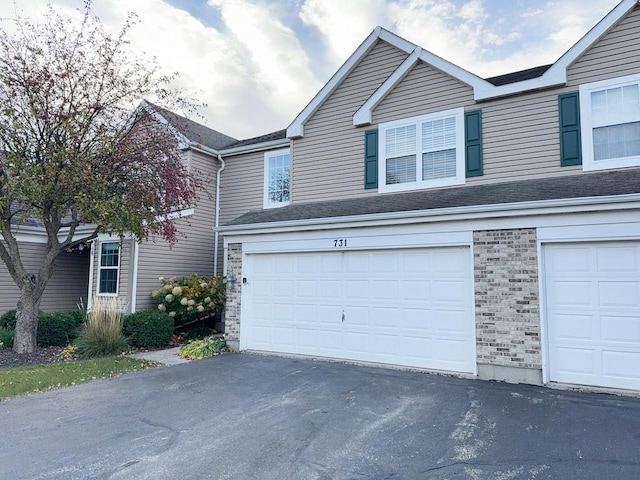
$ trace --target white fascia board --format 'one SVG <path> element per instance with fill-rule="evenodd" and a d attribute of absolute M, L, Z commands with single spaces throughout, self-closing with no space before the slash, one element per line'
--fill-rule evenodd
<path fill-rule="evenodd" d="M 633 9 L 640 0 L 623 0 L 551 66 L 541 77 L 498 87 L 494 86 L 487 82 L 488 87 L 484 88 L 474 89 L 474 99 L 478 101 L 515 94 L 531 90 L 547 88 L 565 84 L 567 80 L 567 69 L 571 65 Z"/>
<path fill-rule="evenodd" d="M 277 148 L 285 148 L 290 146 L 290 140 L 287 138 L 281 139 L 264 142 L 248 145 L 227 149 L 220 150 L 219 154 L 226 156 L 230 156 L 247 153 L 263 151 L 272 149 Z"/>
<path fill-rule="evenodd" d="M 620 210 L 640 210 L 640 194 L 629 194 L 601 197 L 590 197 L 567 199 L 560 199 L 502 204 L 480 205 L 413 211 L 408 211 L 312 219 L 219 227 L 218 230 L 226 236 L 298 231 L 324 230 L 329 229 L 408 224 L 419 222 L 426 223 L 449 221 L 460 221 L 481 219 L 586 212 L 596 212 Z"/>
<path fill-rule="evenodd" d="M 48 240 L 46 231 L 43 227 L 18 225 L 16 226 L 12 226 L 12 233 L 18 242 L 33 243 L 47 243 Z M 93 233 L 95 225 L 85 225 L 77 227 L 73 239 L 75 241 L 79 240 Z M 59 241 L 65 238 L 69 228 L 62 228 L 58 235 Z"/>
<path fill-rule="evenodd" d="M 340 68 L 293 121 L 287 129 L 287 138 L 293 139 L 303 137 L 304 135 L 304 125 L 307 121 L 320 107 L 324 102 L 372 49 L 378 39 L 384 40 L 409 54 L 416 48 L 416 45 L 392 33 L 377 26 Z"/>

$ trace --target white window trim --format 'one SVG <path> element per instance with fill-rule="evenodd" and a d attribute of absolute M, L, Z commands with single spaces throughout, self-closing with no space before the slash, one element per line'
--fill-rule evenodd
<path fill-rule="evenodd" d="M 464 120 L 464 108 L 457 108 L 444 111 L 412 117 L 390 122 L 379 124 L 378 129 L 378 149 L 379 155 L 378 170 L 379 185 L 377 190 L 381 193 L 387 193 L 459 185 L 465 184 L 465 143 Z M 402 126 L 417 125 L 422 122 L 436 120 L 455 116 L 456 124 L 456 175 L 452 177 L 426 181 L 418 180 L 411 182 L 387 185 L 386 180 L 385 134 L 386 130 Z M 422 175 L 422 157 L 419 143 L 421 138 L 420 129 L 416 129 L 416 179 Z"/>
<path fill-rule="evenodd" d="M 269 173 L 268 169 L 269 163 L 269 159 L 274 156 L 289 154 L 289 174 L 290 176 L 289 181 L 291 186 L 291 165 L 292 165 L 290 152 L 290 148 L 283 149 L 273 150 L 264 153 L 263 183 L 263 209 L 283 207 L 290 204 L 291 192 L 291 187 L 289 193 L 289 201 L 283 202 L 271 202 L 269 199 Z"/>
<path fill-rule="evenodd" d="M 625 86 L 633 84 L 638 84 L 640 89 L 640 73 L 581 85 L 579 88 L 580 102 L 581 137 L 583 164 L 583 171 L 589 171 L 604 170 L 634 166 L 640 166 L 640 156 L 620 158 L 596 162 L 594 159 L 593 142 L 593 134 L 591 108 L 591 93 L 595 91 Z"/>
<path fill-rule="evenodd" d="M 121 266 L 122 260 L 122 245 L 120 241 L 116 240 L 100 240 L 98 246 L 97 253 L 98 257 L 97 262 L 96 291 L 96 296 L 111 297 L 116 297 L 119 295 L 120 273 Z M 118 243 L 118 264 L 115 268 L 117 273 L 116 282 L 116 293 L 110 293 L 100 292 L 100 274 L 102 269 L 106 269 L 113 270 L 115 267 L 103 267 L 101 264 L 101 259 L 102 245 L 106 243 Z"/>

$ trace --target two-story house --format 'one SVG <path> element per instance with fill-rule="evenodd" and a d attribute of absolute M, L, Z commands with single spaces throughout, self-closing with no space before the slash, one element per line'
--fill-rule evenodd
<path fill-rule="evenodd" d="M 315 356 L 451 372 L 484 378 L 538 384 L 556 383 L 640 390 L 640 36 L 640 6 L 637 0 L 624 0 L 555 63 L 485 80 L 383 29 L 376 28 L 282 134 L 250 141 L 225 157 L 221 201 L 228 287 L 225 335 L 241 349 Z"/>

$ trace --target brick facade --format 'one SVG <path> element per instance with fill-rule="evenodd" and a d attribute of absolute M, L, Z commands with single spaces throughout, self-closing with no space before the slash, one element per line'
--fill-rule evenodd
<path fill-rule="evenodd" d="M 239 341 L 240 317 L 242 278 L 242 244 L 229 244 L 227 254 L 227 276 L 235 275 L 237 281 L 232 283 L 228 282 L 226 292 L 225 325 L 225 338 L 229 341 Z"/>
<path fill-rule="evenodd" d="M 519 229 L 517 230 L 474 231 L 474 261 L 477 359 L 478 365 L 485 364 L 496 366 L 542 369 L 540 330 L 540 316 L 536 229 Z"/>

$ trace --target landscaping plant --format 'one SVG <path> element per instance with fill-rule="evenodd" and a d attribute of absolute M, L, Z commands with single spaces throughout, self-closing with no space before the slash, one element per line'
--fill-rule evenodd
<path fill-rule="evenodd" d="M 223 352 L 229 351 L 228 347 L 224 338 L 215 336 L 210 336 L 203 339 L 191 341 L 190 343 L 182 347 L 178 355 L 183 358 L 190 359 L 200 359 L 217 355 Z"/>
<path fill-rule="evenodd" d="M 194 321 L 210 317 L 223 310 L 225 303 L 225 285 L 222 277 L 201 277 L 193 273 L 190 277 L 182 278 L 171 277 L 167 280 L 163 277 L 159 277 L 160 288 L 152 292 L 152 297 L 158 301 L 158 311 L 167 312 L 174 319 L 176 326 L 181 326 Z"/>
<path fill-rule="evenodd" d="M 118 302 L 115 297 L 97 297 L 93 299 L 91 311 L 88 313 L 85 326 L 81 330 L 78 337 L 75 342 L 78 355 L 82 358 L 88 358 L 123 353 L 127 348 L 127 342 L 122 330 L 123 325 L 122 316 Z"/>
<path fill-rule="evenodd" d="M 127 338 L 130 346 L 137 347 L 164 347 L 169 345 L 174 331 L 174 320 L 168 313 L 160 311 L 156 309 L 148 309 L 139 311 L 125 317 L 124 322 L 123 331 Z"/>

